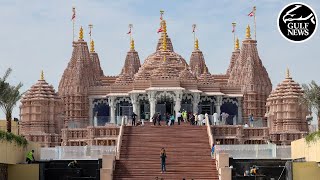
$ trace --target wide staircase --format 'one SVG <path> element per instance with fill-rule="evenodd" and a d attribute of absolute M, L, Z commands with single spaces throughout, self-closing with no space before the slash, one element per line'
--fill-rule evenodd
<path fill-rule="evenodd" d="M 124 127 L 124 131 L 121 150 L 120 151 L 120 160 L 116 161 L 114 176 L 114 180 L 123 180 L 127 179 L 136 180 L 152 180 L 157 178 L 161 180 L 162 177 L 165 180 L 181 180 L 184 178 L 188 180 L 192 179 L 197 180 L 203 179 L 218 180 L 218 173 L 216 169 L 215 160 L 211 159 L 209 143 L 206 126 L 193 126 L 184 123 L 168 127 L 164 125 L 160 126 L 152 126 L 148 123 L 144 126 L 135 127 L 129 126 Z M 161 174 L 160 151 L 163 146 L 166 150 L 167 155 L 166 164 L 166 172 Z"/>

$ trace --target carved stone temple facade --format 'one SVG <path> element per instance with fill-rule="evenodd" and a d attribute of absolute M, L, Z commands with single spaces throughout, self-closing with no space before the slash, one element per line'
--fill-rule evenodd
<path fill-rule="evenodd" d="M 270 137 L 271 141 L 277 144 L 281 144 L 290 145 L 290 142 L 298 139 L 302 138 L 308 134 L 308 124 L 306 120 L 306 117 L 309 113 L 306 107 L 299 103 L 299 99 L 302 97 L 303 93 L 302 89 L 299 84 L 294 81 L 291 77 L 287 68 L 287 72 L 285 80 L 277 86 L 277 87 L 270 95 L 267 100 L 267 107 L 268 111 L 266 115 L 268 119 L 268 124 L 270 133 Z"/>
<path fill-rule="evenodd" d="M 99 121 L 100 116 L 109 116 L 106 120 L 112 123 L 119 123 L 119 117 L 135 112 L 139 118 L 143 116 L 147 119 L 151 119 L 152 115 L 159 112 L 161 114 L 168 113 L 172 114 L 184 110 L 195 113 L 207 113 L 212 115 L 215 111 L 219 113 L 226 112 L 239 122 L 242 120 L 242 115 L 241 103 L 243 94 L 240 86 L 229 85 L 227 75 L 214 75 L 209 72 L 202 52 L 199 48 L 199 43 L 197 39 L 195 42 L 195 47 L 190 59 L 190 66 L 183 57 L 174 51 L 173 45 L 167 31 L 166 21 L 161 21 L 162 25 L 163 31 L 157 45 L 155 52 L 148 56 L 141 66 L 138 54 L 135 50 L 133 40 L 131 43 L 131 47 L 127 54 L 121 73 L 115 77 L 101 77 L 101 85 L 89 87 L 89 97 L 92 110 L 89 114 L 89 119 L 94 120 L 96 115 Z"/>
<path fill-rule="evenodd" d="M 61 130 L 63 126 L 63 102 L 62 100 L 55 91 L 52 85 L 49 85 L 45 80 L 42 71 L 40 80 L 29 89 L 24 95 L 21 100 L 20 111 L 20 117 L 21 135 L 25 136 L 26 139 L 30 141 L 35 141 L 40 143 L 42 147 L 47 147 L 56 146 L 60 145 L 61 141 Z"/>
<path fill-rule="evenodd" d="M 154 52 L 148 56 L 141 64 L 138 52 L 135 49 L 135 41 L 131 39 L 130 46 L 123 63 L 123 68 L 118 76 L 106 76 L 102 70 L 98 54 L 95 50 L 93 41 L 90 42 L 90 50 L 83 36 L 83 28 L 80 29 L 79 39 L 73 42 L 73 50 L 71 58 L 60 80 L 58 95 L 54 93 L 53 88 L 46 83 L 43 79 L 31 88 L 21 101 L 21 118 L 23 132 L 26 136 L 36 130 L 44 134 L 53 134 L 58 137 L 62 130 L 62 135 L 59 141 L 64 145 L 72 146 L 77 145 L 115 145 L 119 131 L 119 124 L 124 116 L 130 117 L 133 111 L 137 114 L 139 119 L 150 120 L 155 113 L 163 114 L 167 113 L 174 114 L 184 110 L 191 113 L 207 113 L 211 115 L 216 112 L 220 115 L 225 112 L 229 115 L 223 123 L 212 127 L 215 140 L 219 141 L 223 144 L 258 144 L 265 143 L 270 139 L 279 144 L 287 144 L 290 140 L 304 135 L 307 130 L 304 122 L 305 112 L 298 113 L 290 113 L 294 108 L 298 109 L 298 103 L 296 97 L 302 93 L 290 77 L 270 95 L 272 85 L 265 67 L 263 65 L 258 53 L 256 40 L 251 39 L 249 25 L 246 30 L 246 37 L 242 42 L 241 49 L 239 40 L 237 39 L 226 74 L 217 75 L 210 73 L 203 54 L 199 47 L 199 40 L 195 40 L 194 49 L 188 62 L 174 50 L 173 44 L 168 34 L 166 20 L 161 20 L 161 27 L 162 31 Z M 251 113 L 257 121 L 265 118 L 267 108 L 269 126 L 244 128 L 243 125 L 248 121 L 248 117 Z M 288 92 L 286 96 L 281 92 Z M 32 97 L 38 95 L 40 99 Z M 41 116 L 48 113 L 48 117 Z M 283 103 L 291 103 L 289 106 Z"/>

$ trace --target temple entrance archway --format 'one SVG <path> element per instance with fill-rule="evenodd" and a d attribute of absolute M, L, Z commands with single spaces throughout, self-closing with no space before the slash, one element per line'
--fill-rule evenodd
<path fill-rule="evenodd" d="M 226 124 L 232 125 L 233 123 L 234 125 L 234 120 L 237 118 L 238 114 L 238 104 L 236 100 L 229 98 L 227 98 L 223 100 L 223 103 L 221 107 L 221 113 L 223 113 L 223 112 L 228 114 L 229 115 L 226 120 Z"/>
<path fill-rule="evenodd" d="M 164 121 L 167 113 L 172 114 L 174 113 L 174 94 L 169 92 L 161 92 L 155 96 L 157 100 L 155 112 L 158 113 L 160 113 L 162 121 L 163 119 Z"/>
<path fill-rule="evenodd" d="M 193 99 L 192 95 L 188 94 L 184 94 L 181 101 L 181 111 L 191 112 L 191 113 L 193 112 L 192 99 Z"/>

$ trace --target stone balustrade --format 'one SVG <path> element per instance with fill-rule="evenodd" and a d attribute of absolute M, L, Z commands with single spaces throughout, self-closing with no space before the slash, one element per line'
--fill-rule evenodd
<path fill-rule="evenodd" d="M 222 144 L 254 144 L 252 143 L 262 144 L 266 143 L 269 138 L 269 131 L 267 127 L 244 127 L 240 125 L 218 125 L 216 126 L 211 126 L 213 137 L 215 140 L 215 142 L 219 141 L 221 145 Z"/>
<path fill-rule="evenodd" d="M 28 134 L 23 136 L 29 141 L 35 142 L 39 143 L 41 147 L 52 147 L 60 145 L 60 142 L 61 136 L 57 134 L 50 134 L 45 133 L 41 134 Z"/>
<path fill-rule="evenodd" d="M 62 146 L 74 146 L 93 145 L 115 145 L 119 134 L 119 127 L 113 126 L 99 126 L 97 127 L 89 126 L 86 128 L 82 128 L 62 129 Z"/>

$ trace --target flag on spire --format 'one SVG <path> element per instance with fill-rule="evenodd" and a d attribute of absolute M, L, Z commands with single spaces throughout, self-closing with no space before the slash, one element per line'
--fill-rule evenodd
<path fill-rule="evenodd" d="M 160 27 L 157 32 L 158 33 L 163 32 L 163 31 L 162 27 Z"/>
<path fill-rule="evenodd" d="M 254 11 L 251 11 L 248 15 L 249 17 L 253 17 L 254 15 Z"/>
<path fill-rule="evenodd" d="M 252 11 L 247 15 L 250 17 L 256 16 L 255 15 L 256 7 L 254 6 Z"/>
<path fill-rule="evenodd" d="M 163 20 L 163 16 L 164 12 L 163 10 L 160 10 L 160 20 L 162 21 Z"/>
<path fill-rule="evenodd" d="M 232 33 L 236 32 L 235 31 L 236 23 L 234 21 L 232 24 Z"/>
<path fill-rule="evenodd" d="M 131 27 L 128 32 L 127 33 L 127 34 L 131 34 Z"/>
<path fill-rule="evenodd" d="M 129 36 L 131 37 L 132 32 L 133 24 L 129 24 L 128 27 L 129 27 L 129 31 L 126 33 L 131 35 Z M 130 39 L 131 39 L 132 38 L 130 38 Z"/>
<path fill-rule="evenodd" d="M 73 14 L 72 15 L 72 19 L 70 20 L 74 20 L 76 18 L 76 14 L 75 7 L 73 7 L 72 10 Z"/>
<path fill-rule="evenodd" d="M 192 27 L 192 31 L 194 34 L 196 27 L 195 23 Z"/>

